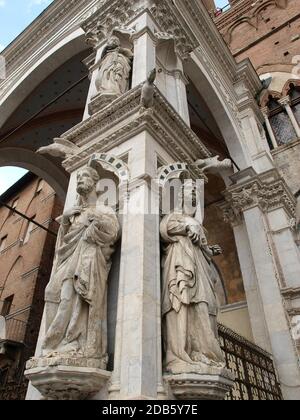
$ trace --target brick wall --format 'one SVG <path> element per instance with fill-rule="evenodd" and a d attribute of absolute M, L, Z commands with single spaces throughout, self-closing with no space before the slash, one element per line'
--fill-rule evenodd
<path fill-rule="evenodd" d="M 300 7 L 299 0 L 279 0 L 276 4 L 267 0 L 258 2 L 251 0 L 241 0 L 229 11 L 224 13 L 215 20 L 216 24 L 232 52 L 238 61 L 249 58 L 257 71 L 261 74 L 268 71 L 290 71 L 293 66 L 292 61 L 292 57 L 300 54 Z"/>
<path fill-rule="evenodd" d="M 7 236 L 6 244 L 0 255 L 0 312 L 6 298 L 14 294 L 9 316 L 18 321 L 25 323 L 24 335 L 17 340 L 23 340 L 26 345 L 16 357 L 17 361 L 16 371 L 9 374 L 12 379 L 14 374 L 23 367 L 27 359 L 33 355 L 39 331 L 44 304 L 44 291 L 49 279 L 51 272 L 56 237 L 38 227 L 34 227 L 29 236 L 28 243 L 23 243 L 30 223 L 20 216 L 14 214 L 2 206 L 0 210 L 0 238 Z M 14 191 L 5 202 L 10 206 L 18 198 L 17 210 L 30 218 L 34 216 L 36 221 L 53 232 L 57 232 L 58 226 L 54 219 L 62 213 L 62 206 L 51 187 L 45 182 L 32 175 L 26 184 L 19 189 L 14 186 Z M 2 358 L 0 362 L 0 368 L 7 362 Z"/>

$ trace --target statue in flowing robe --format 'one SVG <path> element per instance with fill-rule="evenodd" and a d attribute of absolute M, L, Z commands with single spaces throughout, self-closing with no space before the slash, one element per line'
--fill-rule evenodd
<path fill-rule="evenodd" d="M 103 205 L 97 205 L 96 185 L 99 178 L 97 171 L 90 167 L 86 167 L 78 172 L 77 181 L 77 189 L 80 199 L 79 205 L 63 214 L 52 275 L 45 294 L 46 308 L 46 334 L 43 345 L 43 356 L 48 357 L 60 356 L 73 357 L 82 357 L 98 360 L 100 368 L 105 369 L 107 364 L 107 281 L 111 266 L 111 260 L 115 245 L 119 237 L 120 227 L 116 214 L 110 207 Z"/>
<path fill-rule="evenodd" d="M 212 247 L 208 246 L 204 228 L 195 218 L 197 199 L 197 193 L 193 183 L 191 187 L 185 187 L 184 194 L 191 194 L 192 199 L 187 202 L 182 202 L 180 207 L 162 220 L 160 230 L 164 246 L 163 271 L 162 311 L 163 323 L 163 337 L 165 353 L 164 367 L 166 372 L 175 374 L 182 373 L 204 373 L 207 366 L 224 366 L 224 360 L 217 336 L 217 320 L 218 304 L 214 285 L 219 280 L 217 271 L 212 263 L 212 256 L 222 254 L 221 248 L 217 245 Z"/>
<path fill-rule="evenodd" d="M 116 36 L 112 36 L 109 40 L 107 45 L 104 49 L 99 64 L 99 71 L 95 82 L 98 93 L 114 96 L 120 96 L 129 90 L 129 86 L 133 54 L 129 49 L 122 48 L 119 38 Z"/>

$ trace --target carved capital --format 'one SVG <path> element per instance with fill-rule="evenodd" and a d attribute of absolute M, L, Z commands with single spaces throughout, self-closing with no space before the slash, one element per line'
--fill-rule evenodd
<path fill-rule="evenodd" d="M 141 8 L 133 2 L 128 0 L 123 0 L 121 5 L 118 0 L 112 1 L 102 0 L 84 17 L 81 23 L 82 28 L 86 34 L 86 38 L 88 45 L 97 48 L 105 38 L 109 37 L 114 32 L 120 32 L 129 36 L 133 34 L 134 30 L 127 27 L 131 20 L 140 12 Z"/>
<path fill-rule="evenodd" d="M 295 217 L 295 209 L 296 203 L 294 197 L 283 179 L 278 174 L 276 170 L 273 170 L 256 176 L 242 184 L 229 187 L 224 193 L 225 201 L 220 204 L 219 207 L 223 212 L 225 221 L 235 226 L 241 223 L 243 219 L 243 213 L 251 208 L 258 207 L 265 213 L 266 213 L 277 208 L 284 208 L 290 218 Z"/>
<path fill-rule="evenodd" d="M 180 22 L 178 12 L 176 8 L 171 1 L 167 1 L 155 0 L 154 4 L 150 10 L 153 16 L 163 30 L 163 32 L 159 35 L 164 38 L 169 37 L 174 40 L 176 51 L 181 58 L 185 59 L 192 51 L 198 47 L 199 43 L 191 30 L 182 20 Z"/>
<path fill-rule="evenodd" d="M 263 107 L 265 108 L 261 108 L 261 111 L 265 119 L 268 119 L 269 117 L 269 111 L 268 107 Z"/>
<path fill-rule="evenodd" d="M 291 100 L 289 96 L 284 96 L 286 97 L 281 98 L 278 102 L 284 107 L 290 106 L 291 102 Z"/>

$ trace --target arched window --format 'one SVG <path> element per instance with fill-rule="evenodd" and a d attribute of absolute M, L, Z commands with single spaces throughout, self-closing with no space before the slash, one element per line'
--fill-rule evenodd
<path fill-rule="evenodd" d="M 269 112 L 269 119 L 277 142 L 279 146 L 286 144 L 296 139 L 297 137 L 296 133 L 294 129 L 291 121 L 286 111 L 282 105 L 274 98 L 270 95 L 267 105 Z"/>
<path fill-rule="evenodd" d="M 291 100 L 291 107 L 298 123 L 300 126 L 300 86 L 295 86 L 292 82 L 290 85 L 289 96 Z"/>
<path fill-rule="evenodd" d="M 32 222 L 28 222 L 26 232 L 24 237 L 23 244 L 24 245 L 28 243 L 30 239 L 31 233 L 35 228 L 37 226 Z M 36 216 L 36 215 L 32 217 L 32 220 L 34 220 Z"/>
<path fill-rule="evenodd" d="M 40 194 L 43 189 L 44 185 L 44 183 L 43 179 L 39 179 L 36 190 L 36 195 Z"/>

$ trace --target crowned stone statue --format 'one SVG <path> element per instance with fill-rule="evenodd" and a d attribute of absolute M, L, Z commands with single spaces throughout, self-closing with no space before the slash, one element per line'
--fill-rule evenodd
<path fill-rule="evenodd" d="M 163 292 L 162 299 L 163 337 L 165 353 L 164 370 L 170 374 L 193 373 L 206 373 L 209 367 L 224 368 L 224 360 L 217 336 L 217 318 L 218 306 L 215 288 L 218 274 L 212 262 L 212 257 L 223 253 L 218 245 L 212 247 L 208 245 L 203 225 L 195 217 L 198 203 L 200 198 L 194 183 L 185 183 L 177 208 L 170 214 L 164 217 L 161 224 L 161 234 L 164 246 L 163 269 Z"/>

